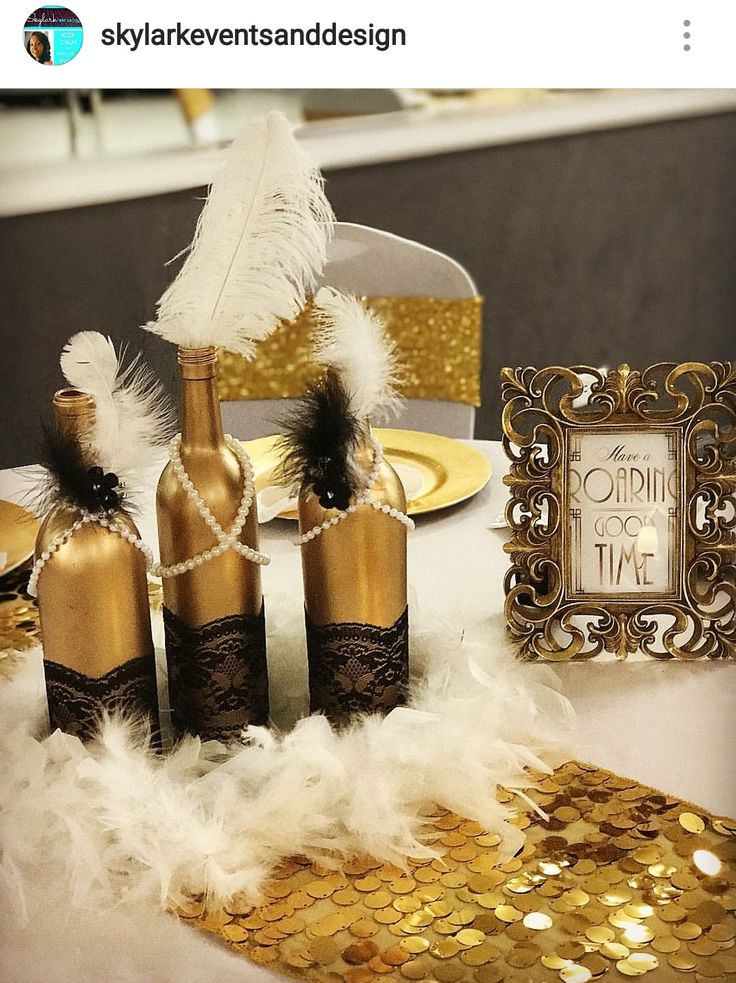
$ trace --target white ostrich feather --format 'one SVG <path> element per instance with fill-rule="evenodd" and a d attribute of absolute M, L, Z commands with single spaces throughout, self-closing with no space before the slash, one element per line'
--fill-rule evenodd
<path fill-rule="evenodd" d="M 174 281 L 159 300 L 156 319 L 145 328 L 182 347 L 219 346 L 251 358 L 254 342 L 265 338 L 283 318 L 293 318 L 301 310 L 326 260 L 326 249 L 335 216 L 324 194 L 322 176 L 298 145 L 283 114 L 275 113 L 249 122 L 227 152 L 224 164 L 211 186 L 186 260 Z"/>
<path fill-rule="evenodd" d="M 502 835 L 503 856 L 519 850 L 525 834 L 510 822 L 515 807 L 497 802 L 495 785 L 521 789 L 532 784 L 526 766 L 544 771 L 565 759 L 561 742 L 569 733 L 571 710 L 549 669 L 530 666 L 521 672 L 499 642 L 470 649 L 455 636 L 426 632 L 412 638 L 413 659 L 426 662 L 426 670 L 415 663 L 410 705 L 383 716 L 359 718 L 348 730 L 336 733 L 322 716 L 307 717 L 281 736 L 264 728 L 250 728 L 245 743 L 228 748 L 189 737 L 163 756 L 146 751 L 134 726 L 115 719 L 107 721 L 97 742 L 86 745 L 59 731 L 44 739 L 39 727 L 43 685 L 41 650 L 25 655 L 11 679 L 0 679 L 0 752 L 4 765 L 0 779 L 1 878 L 15 918 L 3 919 L 10 926 L 42 914 L 52 897 L 56 908 L 116 913 L 155 911 L 193 895 L 205 895 L 213 907 L 239 890 L 258 900 L 264 881 L 281 858 L 303 854 L 329 861 L 363 852 L 403 865 L 408 857 L 434 856 L 432 843 L 425 839 L 425 819 L 434 804 L 452 809 Z M 293 636 L 279 642 L 291 655 L 277 671 L 293 682 L 301 629 L 293 618 Z"/>
<path fill-rule="evenodd" d="M 160 451 L 172 434 L 174 419 L 173 408 L 162 386 L 137 355 L 127 367 L 122 364 L 123 351 L 119 357 L 111 340 L 98 332 L 82 331 L 71 337 L 64 348 L 60 358 L 62 372 L 70 385 L 91 395 L 95 401 L 95 422 L 90 436 L 94 459 L 107 471 L 112 471 L 130 488 L 140 473 L 157 462 Z"/>
<path fill-rule="evenodd" d="M 315 297 L 319 327 L 314 356 L 318 362 L 337 370 L 350 397 L 350 408 L 360 421 L 370 418 L 379 421 L 396 412 L 401 404 L 395 389 L 398 379 L 395 345 L 387 336 L 382 320 L 364 306 L 357 296 L 342 293 L 324 286 Z"/>

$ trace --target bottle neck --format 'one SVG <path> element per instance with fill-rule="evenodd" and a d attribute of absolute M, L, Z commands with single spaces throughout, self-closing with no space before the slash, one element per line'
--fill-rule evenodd
<path fill-rule="evenodd" d="M 358 465 L 367 471 L 371 471 L 375 458 L 375 454 L 373 446 L 368 438 L 364 438 L 359 443 L 355 451 L 355 460 Z"/>
<path fill-rule="evenodd" d="M 178 353 L 181 381 L 182 427 L 182 448 L 191 450 L 198 449 L 214 449 L 224 446 L 224 436 L 215 375 L 216 353 L 215 348 L 193 349 L 180 348 Z"/>
<path fill-rule="evenodd" d="M 75 437 L 80 443 L 84 443 L 92 428 L 95 418 L 95 403 L 93 397 L 89 394 L 73 388 L 66 388 L 56 392 L 53 397 L 52 402 L 54 416 L 58 429 L 67 436 Z"/>

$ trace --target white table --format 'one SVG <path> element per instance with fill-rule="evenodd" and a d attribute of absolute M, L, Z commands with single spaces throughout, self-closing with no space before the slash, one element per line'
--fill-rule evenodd
<path fill-rule="evenodd" d="M 736 815 L 736 787 L 733 749 L 736 726 L 736 664 L 676 664 L 634 660 L 626 663 L 604 662 L 556 665 L 555 670 L 579 717 L 573 755 L 701 805 L 714 813 Z M 41 983 L 52 977 L 62 983 L 96 983 L 100 980 L 199 983 L 202 979 L 267 981 L 275 976 L 227 952 L 159 911 L 134 916 L 75 911 L 70 921 L 52 900 L 42 922 L 34 922 L 19 934 L 6 925 L 4 978 L 13 983 Z M 430 624 L 437 614 L 446 619 L 453 633 L 464 631 L 466 638 L 494 646 L 503 644 L 503 575 L 509 561 L 502 549 L 507 532 L 488 528 L 503 507 L 506 491 L 501 480 L 507 466 L 499 443 L 473 442 L 493 463 L 493 475 L 487 487 L 467 503 L 420 518 L 409 540 L 409 570 L 413 624 Z M 273 559 L 263 576 L 267 611 L 287 612 L 293 628 L 302 618 L 301 571 L 297 549 L 292 544 L 294 525 L 279 519 L 261 528 L 262 547 Z M 0 497 L 20 501 L 28 488 L 28 474 L 0 471 Z M 156 541 L 153 513 L 153 477 L 140 526 L 143 537 L 153 545 Z M 306 690 L 305 678 L 292 684 L 297 692 Z M 290 709 L 277 701 L 275 711 L 283 716 Z M 270 637 L 284 628 L 269 621 Z M 161 643 L 160 623 L 156 624 L 156 640 Z M 529 671 L 522 662 L 518 672 Z"/>
<path fill-rule="evenodd" d="M 717 814 L 736 815 L 736 664 L 702 662 L 691 664 L 633 659 L 624 664 L 613 661 L 558 664 L 555 669 L 579 717 L 574 752 L 579 757 L 696 803 Z M 507 465 L 500 442 L 474 441 L 473 445 L 492 461 L 493 473 L 488 486 L 468 502 L 418 518 L 415 531 L 409 536 L 409 574 L 412 623 L 426 624 L 440 617 L 469 639 L 496 646 L 503 644 L 503 576 L 509 561 L 503 549 L 507 531 L 488 528 L 504 507 L 507 492 L 502 480 Z M 280 595 L 278 607 L 283 618 L 285 596 L 295 623 L 302 618 L 301 569 L 297 549 L 292 543 L 294 524 L 280 519 L 261 527 L 261 546 L 273 559 L 262 575 L 268 612 L 270 596 Z M 0 471 L 0 498 L 20 501 L 28 489 L 28 472 Z M 156 542 L 152 486 L 139 526 L 143 538 L 153 546 Z M 274 706 L 282 724 L 289 713 L 276 698 Z M 306 691 L 306 679 L 294 682 L 292 692 Z M 156 639 L 160 645 L 162 636 L 157 624 Z"/>

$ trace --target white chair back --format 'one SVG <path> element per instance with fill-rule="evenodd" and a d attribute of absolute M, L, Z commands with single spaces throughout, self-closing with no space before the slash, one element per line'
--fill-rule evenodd
<path fill-rule="evenodd" d="M 477 290 L 472 278 L 460 264 L 448 256 L 416 242 L 379 230 L 357 224 L 337 222 L 321 284 L 361 296 L 431 297 L 452 300 L 476 297 Z M 457 438 L 473 437 L 476 408 L 465 403 L 431 399 L 406 399 L 398 417 L 384 425 L 436 433 Z M 267 400 L 255 399 L 247 401 L 229 401 L 221 403 L 225 429 L 244 440 L 276 432 L 278 419 L 288 412 L 291 399 Z"/>

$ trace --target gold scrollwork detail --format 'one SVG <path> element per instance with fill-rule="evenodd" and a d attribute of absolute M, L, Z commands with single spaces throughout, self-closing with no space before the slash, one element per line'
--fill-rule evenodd
<path fill-rule="evenodd" d="M 505 548 L 512 562 L 505 578 L 507 627 L 525 659 L 553 661 L 586 660 L 607 653 L 623 660 L 636 651 L 660 660 L 736 658 L 736 362 L 687 363 L 659 363 L 639 372 L 624 364 L 608 372 L 587 366 L 502 369 L 503 443 L 510 463 L 505 482 L 511 494 L 505 512 L 512 535 Z M 608 432 L 677 435 L 678 482 L 682 520 L 673 563 L 682 572 L 670 594 L 660 597 L 605 593 L 575 598 L 566 580 L 573 562 L 565 534 L 568 438 L 602 426 Z"/>

